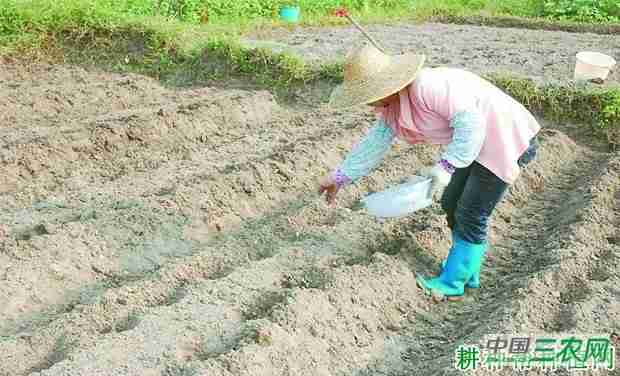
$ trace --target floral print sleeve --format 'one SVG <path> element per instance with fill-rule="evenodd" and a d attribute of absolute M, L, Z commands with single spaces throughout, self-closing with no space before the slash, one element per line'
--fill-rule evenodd
<path fill-rule="evenodd" d="M 478 156 L 483 145 L 486 135 L 486 128 L 482 117 L 480 113 L 476 111 L 462 111 L 455 114 L 451 121 L 450 125 L 454 130 L 452 141 L 447 147 L 442 156 L 441 164 L 449 172 L 453 172 L 453 168 L 463 168 L 469 166 Z"/>
<path fill-rule="evenodd" d="M 368 133 L 352 150 L 346 157 L 340 166 L 332 172 L 332 177 L 339 187 L 352 183 L 367 175 L 381 163 L 386 153 L 388 152 L 395 137 L 395 134 L 391 128 L 381 120 L 378 120 L 374 127 Z"/>

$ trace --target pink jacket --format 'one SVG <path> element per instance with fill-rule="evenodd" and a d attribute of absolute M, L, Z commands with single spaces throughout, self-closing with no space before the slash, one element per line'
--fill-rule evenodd
<path fill-rule="evenodd" d="M 511 184 L 516 180 L 520 171 L 517 161 L 529 146 L 530 141 L 540 130 L 540 125 L 530 112 L 521 104 L 484 79 L 472 73 L 463 70 L 451 68 L 423 68 L 414 82 L 408 87 L 410 108 L 403 109 L 403 102 L 401 99 L 401 111 L 409 112 L 414 124 L 423 140 L 408 140 L 412 142 L 423 142 L 446 145 L 452 141 L 453 130 L 449 123 L 458 112 L 477 112 L 482 116 L 483 122 L 482 126 L 486 127 L 486 136 L 480 152 L 476 160 L 504 181 Z"/>

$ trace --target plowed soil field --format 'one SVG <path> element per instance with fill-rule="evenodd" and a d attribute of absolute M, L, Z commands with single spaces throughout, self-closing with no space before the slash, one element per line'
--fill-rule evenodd
<path fill-rule="evenodd" d="M 370 111 L 333 112 L 321 107 L 288 106 L 266 91 L 211 87 L 171 88 L 145 76 L 104 72 L 67 65 L 23 65 L 3 62 L 0 74 L 0 375 L 92 376 L 97 375 L 227 376 L 290 375 L 436 375 L 456 373 L 453 363 L 457 344 L 473 344 L 492 333 L 517 333 L 559 338 L 571 335 L 620 334 L 620 154 L 607 152 L 580 135 L 578 126 L 544 123 L 537 159 L 528 165 L 492 218 L 491 247 L 481 275 L 482 289 L 467 291 L 465 302 L 434 304 L 415 287 L 414 273 L 437 271 L 451 241 L 438 203 L 405 219 L 380 221 L 365 214 L 357 203 L 367 194 L 395 184 L 432 161 L 439 150 L 432 146 L 396 145 L 378 171 L 340 194 L 337 208 L 329 209 L 315 191 L 318 178 L 335 165 L 374 122 Z M 501 372 L 483 371 L 479 374 L 519 374 L 507 368 Z M 553 374 L 535 369 L 530 375 Z"/>

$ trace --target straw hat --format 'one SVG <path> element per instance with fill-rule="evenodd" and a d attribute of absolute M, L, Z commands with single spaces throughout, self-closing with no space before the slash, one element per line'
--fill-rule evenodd
<path fill-rule="evenodd" d="M 344 67 L 344 83 L 333 90 L 330 98 L 329 107 L 334 109 L 339 108 L 341 109 L 374 102 L 400 91 L 414 81 L 425 60 L 425 55 L 407 54 L 390 56 L 371 45 L 366 45 L 352 49 L 347 55 Z"/>

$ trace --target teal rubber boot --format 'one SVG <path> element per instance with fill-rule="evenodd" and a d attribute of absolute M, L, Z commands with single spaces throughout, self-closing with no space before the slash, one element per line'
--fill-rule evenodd
<path fill-rule="evenodd" d="M 479 266 L 473 270 L 473 273 L 471 277 L 467 283 L 465 284 L 465 288 L 473 289 L 477 289 L 480 288 L 480 266 Z M 442 263 L 442 271 L 445 267 L 447 260 L 448 259 L 444 259 Z"/>
<path fill-rule="evenodd" d="M 480 273 L 481 267 L 484 261 L 484 255 L 486 252 L 487 248 L 485 248 L 482 257 L 479 262 L 473 265 L 473 273 L 469 281 L 465 284 L 465 288 L 473 289 L 477 289 L 481 287 L 480 280 Z M 446 265 L 447 259 L 444 259 L 442 262 L 440 273 Z M 453 245 L 455 242 L 455 235 L 453 231 L 452 237 Z"/>
<path fill-rule="evenodd" d="M 461 300 L 464 294 L 465 284 L 469 282 L 476 270 L 482 262 L 482 259 L 487 247 L 487 243 L 479 244 L 470 243 L 455 235 L 453 237 L 454 241 L 443 269 L 438 277 L 432 278 L 427 278 L 421 275 L 416 275 L 416 283 L 427 295 L 431 295 L 436 300 Z"/>

